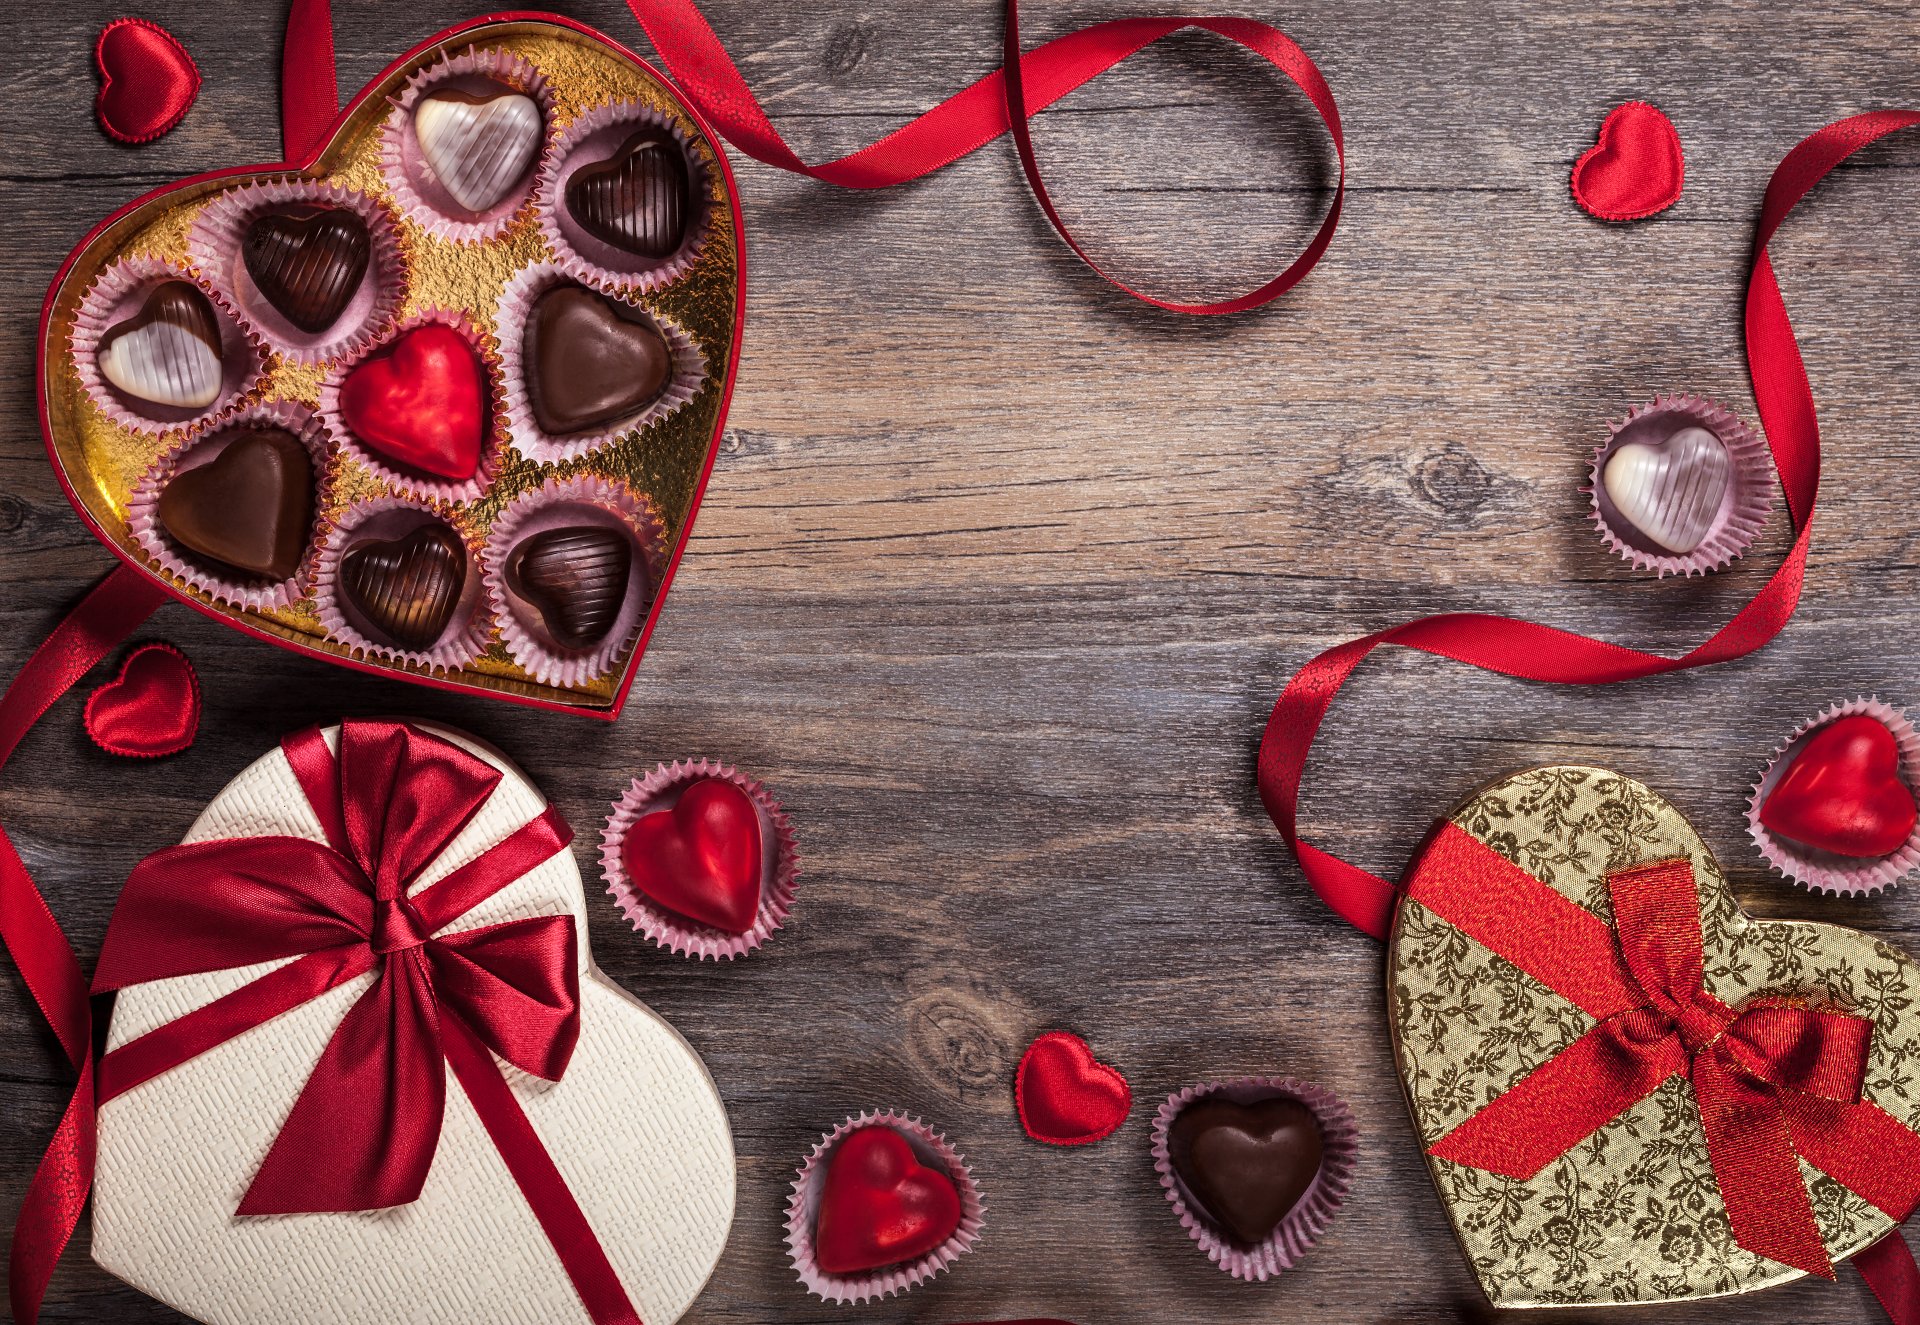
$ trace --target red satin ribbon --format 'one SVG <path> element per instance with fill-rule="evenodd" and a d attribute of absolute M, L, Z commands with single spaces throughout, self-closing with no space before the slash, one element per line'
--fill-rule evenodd
<path fill-rule="evenodd" d="M 1690 860 L 1669 860 L 1608 875 L 1618 941 L 1605 923 L 1450 822 L 1442 826 L 1406 885 L 1411 898 L 1597 1018 L 1595 1026 L 1440 1139 L 1429 1151 L 1441 1159 L 1520 1179 L 1529 1179 L 1676 1075 L 1691 1077 L 1713 1168 L 1737 1243 L 1749 1250 L 1812 1274 L 1834 1277 L 1799 1170 L 1802 1157 L 1898 1221 L 1920 1206 L 1920 1136 L 1860 1095 L 1874 1024 L 1865 1018 L 1765 996 L 1734 1010 L 1705 989 L 1697 888 Z"/>
<path fill-rule="evenodd" d="M 804 163 L 781 136 L 692 0 L 627 0 L 683 96 L 731 143 L 757 161 L 841 187 L 873 190 L 924 177 L 1012 131 L 1025 175 L 1049 223 L 1079 258 L 1110 283 L 1134 298 L 1171 311 L 1199 315 L 1231 314 L 1264 305 L 1297 284 L 1319 262 L 1337 227 L 1344 196 L 1344 144 L 1337 105 L 1316 65 L 1295 42 L 1271 25 L 1236 17 L 1147 17 L 1112 20 L 1080 29 L 1021 54 L 1016 0 L 1006 0 L 1003 66 L 870 146 L 819 166 Z M 1188 28 L 1214 33 L 1250 51 L 1284 74 L 1306 95 L 1330 133 L 1340 173 L 1332 204 L 1308 246 L 1285 270 L 1253 291 L 1222 301 L 1191 303 L 1165 300 L 1136 290 L 1104 271 L 1072 236 L 1047 192 L 1028 131 L 1028 119 L 1149 45 Z M 283 138 L 288 161 L 303 164 L 319 152 L 338 113 L 329 0 L 293 0 L 283 64 Z"/>
<path fill-rule="evenodd" d="M 1819 483 L 1820 452 L 1816 409 L 1797 344 L 1768 256 L 1767 245 L 1795 204 L 1839 162 L 1885 135 L 1920 122 L 1920 111 L 1887 111 L 1854 116 L 1821 129 L 1800 143 L 1777 168 L 1765 195 L 1746 302 L 1746 338 L 1751 378 L 1762 421 L 1784 489 L 1797 537 L 1787 558 L 1756 596 L 1707 640 L 1678 659 L 1653 654 L 1512 618 L 1469 612 L 1426 617 L 1337 646 L 1315 657 L 1291 679 L 1273 710 L 1262 739 L 1257 778 L 1264 804 L 1318 895 L 1355 926 L 1384 940 L 1397 898 L 1392 883 L 1303 841 L 1297 833 L 1297 805 L 1306 758 L 1329 705 L 1359 663 L 1382 644 L 1397 644 L 1520 678 L 1562 684 L 1607 684 L 1736 659 L 1766 644 L 1782 629 L 1799 603 Z"/>
<path fill-rule="evenodd" d="M 495 1062 L 497 1057 L 546 1080 L 561 1080 L 578 1036 L 577 940 L 572 916 L 543 916 L 448 933 L 459 917 L 568 845 L 572 832 L 552 808 L 443 878 L 409 895 L 409 889 L 494 792 L 500 772 L 450 743 L 397 722 L 344 723 L 337 757 L 315 729 L 286 738 L 283 750 L 328 839 L 325 844 L 294 837 L 224 838 L 163 849 L 135 867 L 110 923 L 93 986 L 100 993 L 158 980 L 294 958 L 277 970 L 105 1055 L 98 1070 L 100 1104 L 363 973 L 377 976 L 339 1024 L 237 1209 L 240 1215 L 369 1210 L 417 1200 L 437 1149 L 445 1097 L 445 1066 L 450 1064 L 597 1325 L 639 1325 L 619 1278 Z"/>
<path fill-rule="evenodd" d="M 0 829 L 0 934 L 30 993 L 78 1075 L 75 1091 L 25 1194 L 10 1251 L 9 1294 L 15 1320 L 25 1325 L 35 1320 L 52 1271 L 81 1216 L 91 1184 L 95 1146 L 92 1029 L 87 983 L 73 950 L 4 831 Z M 40 646 L 0 700 L 0 763 L 4 763 L 40 716 L 98 662 L 127 638 L 168 596 L 149 576 L 128 566 L 119 566 L 87 594 Z"/>

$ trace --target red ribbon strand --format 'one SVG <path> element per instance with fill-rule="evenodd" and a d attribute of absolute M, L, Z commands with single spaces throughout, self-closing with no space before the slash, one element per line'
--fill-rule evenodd
<path fill-rule="evenodd" d="M 92 1180 L 95 1140 L 92 1026 L 87 984 L 74 951 L 4 831 L 0 831 L 0 934 L 26 986 L 78 1075 L 74 1091 L 23 1200 L 10 1251 L 9 1294 L 15 1320 L 25 1325 L 35 1321 L 52 1272 L 82 1214 Z M 146 574 L 122 564 L 93 588 L 39 647 L 0 700 L 0 765 L 9 758 L 25 734 L 55 701 L 127 637 L 168 597 Z"/>
<path fill-rule="evenodd" d="M 1236 17 L 1140 17 L 1106 21 L 1067 34 L 1022 54 L 1016 0 L 1006 0 L 1003 66 L 871 145 L 819 166 L 804 162 L 780 135 L 693 0 L 627 0 L 681 94 L 729 143 L 760 162 L 823 182 L 851 189 L 879 189 L 925 177 L 1012 132 L 1026 178 L 1049 223 L 1075 254 L 1102 278 L 1133 298 L 1185 315 L 1218 315 L 1250 310 L 1273 300 L 1300 282 L 1320 260 L 1336 231 L 1344 196 L 1344 144 L 1337 104 L 1317 66 L 1294 41 L 1269 24 Z M 1220 301 L 1184 302 L 1167 300 L 1139 291 L 1103 270 L 1074 237 L 1049 196 L 1031 142 L 1028 119 L 1152 44 L 1187 29 L 1210 32 L 1246 49 L 1282 73 L 1304 93 L 1329 132 L 1340 174 L 1329 210 L 1305 250 L 1279 274 L 1251 292 Z M 305 163 L 318 153 L 338 113 L 328 0 L 294 0 L 286 36 L 283 76 L 283 139 L 289 162 Z"/>

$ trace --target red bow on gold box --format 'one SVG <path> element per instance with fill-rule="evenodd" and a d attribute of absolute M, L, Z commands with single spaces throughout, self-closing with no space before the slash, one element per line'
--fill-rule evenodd
<path fill-rule="evenodd" d="M 1906 990 L 1920 995 L 1920 971 L 1894 949 L 1838 927 L 1751 919 L 1736 907 L 1710 854 L 1677 811 L 1642 785 L 1603 770 L 1561 766 L 1524 773 L 1482 792 L 1435 832 L 1411 868 L 1391 950 L 1396 1036 L 1409 1096 L 1443 1197 L 1490 1298 L 1498 1305 L 1667 1300 L 1741 1291 L 1804 1273 L 1832 1277 L 1833 1263 L 1871 1243 L 1920 1205 L 1920 1122 L 1900 1067 L 1920 1046 L 1920 1027 Z"/>

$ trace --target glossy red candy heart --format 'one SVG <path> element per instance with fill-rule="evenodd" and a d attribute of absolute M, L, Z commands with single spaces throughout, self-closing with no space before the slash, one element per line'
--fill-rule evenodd
<path fill-rule="evenodd" d="M 752 799 L 734 783 L 712 778 L 691 783 L 673 807 L 643 816 L 630 828 L 622 845 L 622 862 L 637 888 L 656 903 L 681 916 L 729 933 L 744 934 L 753 928 L 761 902 L 762 842 L 760 819 Z"/>
<path fill-rule="evenodd" d="M 956 1185 L 946 1174 L 922 1164 L 907 1140 L 890 1126 L 872 1125 L 850 1133 L 838 1144 L 828 1162 L 815 1228 L 814 1253 L 820 1268 L 828 1274 L 846 1275 L 913 1261 L 940 1247 L 958 1231 L 962 1204 Z"/>
<path fill-rule="evenodd" d="M 162 136 L 182 121 L 196 98 L 202 79 L 196 65 L 181 43 L 162 27 L 145 20 L 131 17 L 114 20 L 103 29 L 96 43 L 95 58 L 103 80 L 95 105 L 97 118 L 107 134 L 126 143 L 143 143 Z"/>
<path fill-rule="evenodd" d="M 1067 1146 L 1088 1144 L 1108 1136 L 1124 1121 L 1132 1105 L 1130 1086 L 1118 1070 L 1096 1059 L 1088 1045 L 1076 1035 L 1054 1030 L 1041 1035 L 1028 1047 L 1016 1070 L 1015 1088 L 1017 1108 L 1024 1128 L 1032 1138 L 1049 1144 Z"/>
<path fill-rule="evenodd" d="M 129 652 L 117 677 L 93 690 L 84 708 L 84 723 L 89 736 L 106 752 L 129 757 L 150 758 L 176 753 L 189 747 L 196 737 L 202 706 L 197 676 L 189 660 L 173 646 L 157 642 L 143 645 Z"/>
<path fill-rule="evenodd" d="M 1811 734 L 1760 808 L 1760 822 L 1773 833 L 1803 845 L 1849 858 L 1874 858 L 1890 854 L 1907 842 L 1917 821 L 1915 795 L 1900 776 L 1900 750 L 1886 725 L 1869 715 L 1854 714 L 1837 720 Z"/>
<path fill-rule="evenodd" d="M 428 323 L 405 332 L 386 350 L 352 368 L 340 388 L 340 409 L 345 421 L 362 442 L 404 468 L 455 481 L 469 480 L 478 468 L 489 419 L 485 371 L 471 345 L 457 330 L 439 323 Z"/>
<path fill-rule="evenodd" d="M 1684 152 L 1677 132 L 1665 113 L 1646 103 L 1635 101 L 1616 107 L 1603 122 L 1597 141 L 1575 164 L 1571 178 L 1572 191 L 1578 204 L 1592 215 L 1607 221 L 1628 221 L 1649 217 L 1671 206 L 1681 196 L 1684 180 Z"/>

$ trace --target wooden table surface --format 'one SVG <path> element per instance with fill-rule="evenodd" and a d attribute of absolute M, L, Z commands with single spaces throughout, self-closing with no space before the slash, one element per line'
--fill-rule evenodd
<path fill-rule="evenodd" d="M 1352 161 L 1347 219 L 1325 262 L 1301 288 L 1262 314 L 1195 322 L 1123 301 L 1079 266 L 1045 228 L 1006 145 L 890 194 L 846 195 L 737 159 L 750 243 L 750 316 L 730 425 L 696 531 L 625 717 L 611 726 L 432 693 L 302 660 L 174 608 L 148 630 L 185 648 L 208 684 L 204 730 L 191 752 L 149 767 L 96 753 L 69 699 L 25 742 L 0 789 L 0 816 L 90 965 L 121 879 L 285 729 L 347 715 L 403 712 L 460 724 L 510 751 L 589 839 L 627 776 L 679 755 L 733 759 L 771 784 L 800 824 L 805 875 L 793 924 L 749 961 L 700 967 L 642 943 L 590 883 L 593 943 L 602 967 L 671 1020 L 707 1059 L 728 1103 L 740 1156 L 737 1224 L 694 1321 L 946 1321 L 1051 1313 L 1089 1322 L 1488 1320 L 1413 1143 L 1387 1045 L 1379 950 L 1313 899 L 1258 806 L 1252 770 L 1260 724 L 1288 673 L 1327 644 L 1434 609 L 1500 609 L 1671 651 L 1700 639 L 1759 586 L 1787 546 L 1784 517 L 1731 573 L 1683 584 L 1631 573 L 1597 542 L 1577 487 L 1604 422 L 1663 388 L 1704 391 L 1753 416 L 1738 326 L 1752 220 L 1772 166 L 1807 131 L 1854 111 L 1920 102 L 1920 12 L 1906 0 L 1829 3 L 1254 3 L 1318 59 L 1341 103 Z M 1434 817 L 1482 780 L 1540 761 L 1596 760 L 1648 781 L 1693 815 L 1753 911 L 1849 923 L 1920 945 L 1920 897 L 1812 898 L 1764 872 L 1742 831 L 1745 788 L 1779 737 L 1826 702 L 1866 692 L 1920 704 L 1920 521 L 1911 498 L 1920 451 L 1920 141 L 1869 150 L 1805 204 L 1774 251 L 1824 414 L 1829 484 L 1801 618 L 1755 660 L 1600 693 L 1555 692 L 1412 656 L 1372 663 L 1330 720 L 1304 814 L 1312 838 L 1391 873 Z M 33 334 L 42 293 L 63 254 L 109 209 L 180 174 L 277 156 L 277 4 L 152 0 L 138 8 L 183 38 L 208 80 L 184 127 L 151 147 L 120 148 L 93 127 L 91 42 L 124 0 L 11 5 L 0 126 L 8 282 L 0 300 L 0 671 L 9 674 L 108 560 L 67 507 L 44 458 L 32 407 Z M 1302 98 L 1232 50 L 1189 36 L 1074 94 L 1036 133 L 1062 207 L 1097 254 L 1158 290 L 1219 295 L 1252 285 L 1300 246 L 1330 195 L 1330 153 Z M 1181 1234 L 1151 1171 L 1148 1128 L 1157 1101 L 1183 1084 L 1251 1072 L 1319 1080 L 1350 1099 L 1366 1133 L 1356 1189 L 1327 1239 L 1293 1272 L 1261 1286 L 1223 1276 Z M 862 1308 L 824 1307 L 797 1287 L 781 1239 L 786 1183 L 815 1138 L 854 1110 L 889 1105 L 926 1116 L 967 1154 L 990 1202 L 984 1241 L 952 1271 L 904 1298 Z M 801 152 L 816 160 L 857 146 L 993 67 L 1000 35 L 995 3 L 707 3 L 715 27 Z M 1073 1028 L 1130 1076 L 1139 1103 L 1121 1131 L 1095 1148 L 1056 1152 L 1023 1139 L 1009 1088 L 1021 1047 L 1047 1027 Z M 1686 197 L 1655 222 L 1607 228 L 1571 205 L 1566 175 L 1609 107 L 1639 97 L 1666 108 L 1688 147 Z M 0 981 L 0 1210 L 9 1220 L 70 1085 L 11 968 Z M 457 0 L 338 4 L 343 90 L 472 7 Z M 1661 1322 L 1870 1321 L 1873 1304 L 1852 1274 L 1735 1301 L 1638 1314 Z M 55 1279 L 46 1320 L 127 1323 L 180 1319 L 91 1266 L 83 1230 Z M 1030 5 L 1030 43 L 1120 11 L 1105 0 Z M 565 0 L 559 9 L 641 45 L 619 0 Z"/>

